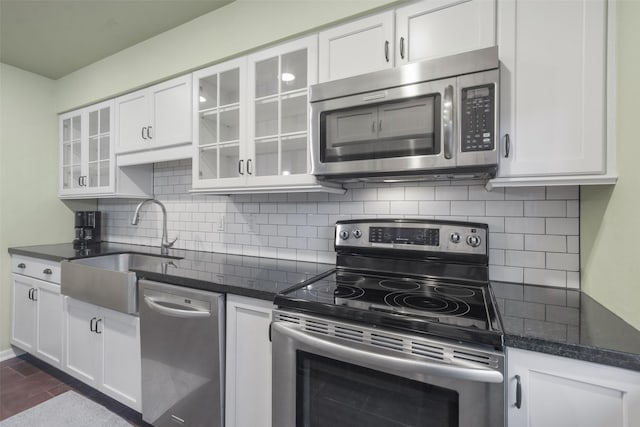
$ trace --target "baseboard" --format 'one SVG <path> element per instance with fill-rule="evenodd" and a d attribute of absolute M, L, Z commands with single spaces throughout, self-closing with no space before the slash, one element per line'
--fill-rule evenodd
<path fill-rule="evenodd" d="M 16 347 L 12 347 L 6 350 L 0 351 L 0 362 L 16 357 L 24 353 L 25 352 Z"/>

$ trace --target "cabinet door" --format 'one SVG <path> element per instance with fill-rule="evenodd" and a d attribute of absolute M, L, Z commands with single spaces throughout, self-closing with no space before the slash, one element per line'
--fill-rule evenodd
<path fill-rule="evenodd" d="M 98 335 L 90 329 L 92 325 L 92 319 L 98 319 L 98 314 L 97 307 L 73 299 L 65 296 L 65 309 L 64 320 L 65 324 L 64 335 L 65 346 L 64 357 L 64 370 L 71 375 L 92 386 L 99 387 L 99 369 Z"/>
<path fill-rule="evenodd" d="M 192 141 L 192 98 L 191 75 L 186 75 L 154 86 L 149 89 L 152 109 L 150 121 L 147 125 L 147 135 L 153 147 L 180 144 Z"/>
<path fill-rule="evenodd" d="M 269 326 L 271 321 L 273 305 L 269 302 L 231 295 L 227 295 L 227 306 L 226 393 L 226 419 L 225 426 L 230 427 L 271 427 L 271 343 L 269 339 Z"/>
<path fill-rule="evenodd" d="M 74 194 L 80 192 L 82 187 L 82 178 L 83 147 L 82 138 L 83 131 L 82 120 L 82 110 L 61 115 L 59 121 L 59 136 L 61 153 L 60 156 L 60 182 L 59 187 L 61 195 L 70 194 Z"/>
<path fill-rule="evenodd" d="M 113 101 L 106 102 L 89 107 L 85 110 L 88 134 L 87 137 L 87 150 L 88 155 L 86 161 L 87 167 L 85 187 L 87 192 L 94 193 L 109 193 L 115 191 L 115 166 L 112 128 L 113 118 Z"/>
<path fill-rule="evenodd" d="M 524 350 L 508 349 L 508 384 L 507 409 L 508 423 L 509 427 L 564 427 L 568 426 L 595 427 L 609 426 L 614 427 L 634 427 L 640 425 L 640 373 L 617 368 Z M 517 381 L 516 375 L 520 377 L 522 396 L 520 409 L 515 406 Z"/>
<path fill-rule="evenodd" d="M 498 16 L 498 29 L 501 65 L 501 134 L 503 139 L 499 175 L 503 177 L 558 175 L 602 174 L 605 170 L 605 119 L 606 19 L 606 0 L 552 1 L 505 0 L 499 3 Z M 510 136 L 510 151 L 505 152 L 506 135 Z"/>
<path fill-rule="evenodd" d="M 105 309 L 101 309 L 97 330 L 102 342 L 101 349 L 101 383 L 102 391 L 119 401 L 136 410 L 141 411 L 141 362 L 139 324 L 139 317 L 120 313 Z"/>
<path fill-rule="evenodd" d="M 37 280 L 12 273 L 12 287 L 13 291 L 12 300 L 12 325 L 11 342 L 23 350 L 33 353 L 35 348 L 36 310 L 36 303 L 30 297 L 34 289 L 37 289 Z"/>
<path fill-rule="evenodd" d="M 495 0 L 425 0 L 420 2 L 396 9 L 396 65 L 451 55 L 496 45 L 495 8 L 496 4 Z"/>
<path fill-rule="evenodd" d="M 36 324 L 36 356 L 56 367 L 60 367 L 62 362 L 62 340 L 63 316 L 62 297 L 60 293 L 60 285 L 45 282 L 41 282 L 38 287 L 35 296 L 37 309 Z"/>
<path fill-rule="evenodd" d="M 148 90 L 142 90 L 119 97 L 115 101 L 116 114 L 117 144 L 116 154 L 125 152 L 145 149 L 149 148 L 150 139 L 147 134 L 148 128 L 151 125 L 149 116 L 150 114 L 150 98 L 148 95 Z"/>
<path fill-rule="evenodd" d="M 308 131 L 308 86 L 317 82 L 317 36 L 311 36 L 251 55 L 248 59 L 249 71 L 249 97 L 250 101 L 249 126 L 250 131 L 245 170 L 247 174 L 247 184 L 261 186 L 294 185 L 309 180 Z"/>
<path fill-rule="evenodd" d="M 243 185 L 245 181 L 244 163 L 246 159 L 245 147 L 247 142 L 246 131 L 246 58 L 241 58 L 193 73 L 193 103 L 195 112 L 193 125 L 194 133 L 193 188 L 230 187 Z"/>
<path fill-rule="evenodd" d="M 394 67 L 394 11 L 389 11 L 325 30 L 319 33 L 319 81 L 323 82 Z"/>

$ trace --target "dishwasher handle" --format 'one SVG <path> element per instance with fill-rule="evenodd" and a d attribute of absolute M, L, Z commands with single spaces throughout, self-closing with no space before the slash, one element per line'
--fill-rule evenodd
<path fill-rule="evenodd" d="M 162 314 L 174 317 L 187 318 L 204 318 L 212 316 L 210 310 L 203 310 L 180 304 L 173 302 L 172 305 L 176 305 L 185 308 L 177 308 L 169 307 L 150 297 L 145 295 L 144 300 L 148 307 L 152 310 Z"/>

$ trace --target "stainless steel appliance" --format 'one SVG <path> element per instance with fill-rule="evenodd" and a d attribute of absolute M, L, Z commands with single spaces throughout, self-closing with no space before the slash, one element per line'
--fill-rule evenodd
<path fill-rule="evenodd" d="M 144 421 L 158 427 L 180 425 L 222 427 L 224 422 L 224 298 L 222 294 L 191 289 L 145 280 L 139 280 L 142 366 L 142 412 Z"/>
<path fill-rule="evenodd" d="M 358 180 L 396 181 L 423 178 L 482 177 L 495 176 L 498 160 L 497 140 L 499 104 L 499 64 L 497 46 L 452 56 L 410 64 L 395 68 L 315 85 L 310 87 L 311 119 L 311 147 L 312 173 L 323 178 L 343 181 Z"/>
<path fill-rule="evenodd" d="M 488 281 L 487 224 L 442 221 L 381 219 L 340 221 L 336 225 L 335 247 L 337 252 L 337 268 L 277 295 L 271 332 L 273 353 L 273 417 L 273 426 L 284 427 L 364 426 L 477 427 L 505 426 L 504 358 L 502 329 Z"/>
<path fill-rule="evenodd" d="M 74 248 L 85 248 L 91 245 L 96 244 L 101 242 L 101 211 L 77 211 L 75 214 L 75 238 L 73 241 Z"/>

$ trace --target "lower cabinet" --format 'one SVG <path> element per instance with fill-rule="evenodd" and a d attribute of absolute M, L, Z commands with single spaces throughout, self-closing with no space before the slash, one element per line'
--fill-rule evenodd
<path fill-rule="evenodd" d="M 271 385 L 272 381 L 271 372 L 271 343 L 269 339 L 269 328 L 272 316 L 273 306 L 271 302 L 228 294 L 226 310 L 227 331 L 226 354 L 226 427 L 271 427 Z"/>
<path fill-rule="evenodd" d="M 12 277 L 12 316 L 11 343 L 46 362 L 56 367 L 60 368 L 62 357 L 62 298 L 60 294 L 60 285 L 14 273 Z"/>
<path fill-rule="evenodd" d="M 566 427 L 570 426 L 591 427 L 640 427 L 640 373 L 633 371 L 541 353 L 509 348 L 507 352 L 508 375 L 507 388 L 507 415 L 509 427 Z M 518 386 L 521 392 L 518 403 Z"/>
<path fill-rule="evenodd" d="M 65 353 L 63 369 L 71 375 L 135 410 L 141 411 L 141 362 L 139 317 L 114 311 L 65 297 L 64 312 Z"/>

